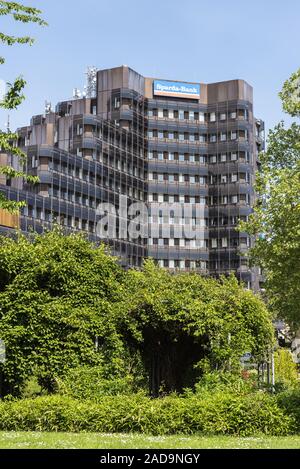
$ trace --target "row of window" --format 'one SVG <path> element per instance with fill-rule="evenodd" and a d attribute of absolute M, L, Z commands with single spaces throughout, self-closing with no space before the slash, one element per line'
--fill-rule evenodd
<path fill-rule="evenodd" d="M 183 183 L 195 184 L 195 183 L 204 185 L 207 184 L 207 176 L 192 175 L 179 173 L 172 174 L 166 173 L 155 173 L 149 172 L 148 175 L 148 180 L 151 181 L 163 182 L 176 183 L 176 182 Z"/>
<path fill-rule="evenodd" d="M 227 174 L 210 175 L 210 183 L 212 184 L 216 184 L 235 183 L 237 182 L 242 183 L 249 183 L 252 176 L 248 173 L 230 173 L 228 174 Z"/>
<path fill-rule="evenodd" d="M 177 109 L 168 109 L 156 108 L 148 110 L 148 117 L 155 117 L 165 119 L 173 119 L 193 121 L 200 122 L 215 122 L 218 120 L 221 122 L 228 120 L 234 120 L 238 117 L 240 119 L 248 119 L 248 114 L 247 110 L 242 109 L 236 110 L 232 110 L 228 112 L 223 111 L 218 113 L 217 112 L 205 113 L 200 111 Z"/>
<path fill-rule="evenodd" d="M 240 261 L 231 261 L 230 263 L 227 261 L 210 261 L 210 262 L 202 260 L 195 260 L 197 261 L 192 260 L 182 259 L 181 260 L 175 259 L 176 260 L 168 259 L 158 259 L 156 262 L 160 267 L 172 269 L 192 269 L 207 270 L 207 269 L 227 271 L 233 269 L 237 269 L 242 266 L 248 266 L 247 260 L 243 259 Z M 250 289 L 251 287 L 251 283 L 247 281 L 247 288 Z"/>
<path fill-rule="evenodd" d="M 161 203 L 165 202 L 172 203 L 180 203 L 201 204 L 206 204 L 206 199 L 205 197 L 197 196 L 181 195 L 175 194 L 176 195 L 164 194 L 151 193 L 149 194 L 148 195 L 148 202 L 157 202 Z"/>
<path fill-rule="evenodd" d="M 186 132 L 179 132 L 175 131 L 163 130 L 152 129 L 147 131 L 148 138 L 152 138 L 174 140 L 185 142 L 216 143 L 217 141 L 221 142 L 241 140 L 245 142 L 248 138 L 248 134 L 247 130 L 235 130 L 228 132 L 223 132 L 207 134 L 192 133 Z"/>
<path fill-rule="evenodd" d="M 192 260 L 188 260 L 184 259 L 180 260 L 176 259 L 175 260 L 169 259 L 157 259 L 157 264 L 161 267 L 173 269 L 194 269 L 207 270 L 208 265 L 207 261 L 199 260 L 196 261 Z"/>
<path fill-rule="evenodd" d="M 168 215 L 164 215 L 160 209 L 158 215 L 150 215 L 148 218 L 149 224 L 183 225 L 207 227 L 208 225 L 212 227 L 221 226 L 236 226 L 239 221 L 247 221 L 248 217 L 243 215 L 237 216 L 222 216 L 218 218 L 214 217 L 208 218 L 183 217 L 176 215 L 172 209 Z"/>
<path fill-rule="evenodd" d="M 188 162 L 195 163 L 195 162 L 203 164 L 207 162 L 207 155 L 192 154 L 186 153 L 182 154 L 175 152 L 166 152 L 148 151 L 148 160 L 157 159 L 160 161 L 171 161 Z"/>
<path fill-rule="evenodd" d="M 195 196 L 183 195 L 179 195 L 161 194 L 153 193 L 148 195 L 148 202 L 169 203 L 178 203 L 199 204 L 203 204 L 207 203 L 206 197 Z M 229 204 L 236 204 L 240 203 L 250 205 L 251 199 L 249 194 L 232 194 L 234 195 L 211 196 L 209 200 L 210 205 Z"/>
<path fill-rule="evenodd" d="M 54 197 L 88 207 L 95 208 L 101 201 L 83 194 L 66 189 L 60 188 L 56 186 L 48 188 L 48 193 L 49 197 Z M 108 186 L 104 185 L 110 189 L 119 193 L 123 195 L 127 195 L 128 197 L 132 197 L 143 202 L 144 198 L 144 192 L 130 186 L 120 186 L 110 181 L 112 183 Z"/>
<path fill-rule="evenodd" d="M 55 222 L 71 228 L 81 229 L 87 231 L 94 233 L 95 231 L 96 223 L 93 221 L 84 220 L 77 217 L 72 216 L 60 215 L 56 212 L 52 212 L 49 210 L 44 210 L 41 208 L 35 208 L 29 205 L 22 209 L 23 215 L 41 220 L 42 221 L 51 222 Z"/>
<path fill-rule="evenodd" d="M 149 246 L 170 247 L 180 247 L 192 249 L 195 248 L 207 248 L 209 247 L 213 249 L 216 248 L 235 248 L 239 247 L 242 248 L 246 248 L 250 247 L 250 239 L 247 237 L 235 238 L 231 238 L 223 237 L 219 239 L 217 238 L 212 238 L 209 240 L 205 239 L 195 240 L 197 239 L 175 238 L 149 238 L 148 243 Z"/>
<path fill-rule="evenodd" d="M 212 164 L 220 162 L 221 163 L 238 161 L 238 159 L 246 161 L 250 161 L 250 156 L 249 152 L 243 152 L 245 151 L 237 152 L 226 152 L 218 154 L 210 155 L 204 155 L 185 153 L 172 152 L 168 152 L 148 151 L 148 160 L 156 159 L 160 161 L 175 161 L 182 162 L 199 163 L 204 164 L 208 162 Z"/>
<path fill-rule="evenodd" d="M 60 163 L 56 161 L 48 161 L 48 170 L 51 170 L 63 173 L 67 175 L 82 179 L 90 183 L 95 183 L 95 176 L 94 172 L 90 172 L 78 167 L 74 167 L 74 165 L 67 165 L 67 163 Z M 126 173 L 135 177 L 144 178 L 144 168 L 133 166 L 129 163 L 123 162 L 125 161 L 115 160 L 113 164 L 111 158 L 111 162 L 110 166 L 113 166 L 121 172 Z M 104 157 L 99 158 L 99 162 L 104 162 Z M 38 163 L 36 159 L 35 166 L 31 167 L 37 167 Z M 106 164 L 108 163 L 106 160 Z"/>
<path fill-rule="evenodd" d="M 184 217 L 176 216 L 175 217 L 174 212 L 171 211 L 169 216 L 165 215 L 163 216 L 156 215 L 152 215 L 148 216 L 149 224 L 156 224 L 179 225 L 183 225 L 194 226 L 207 227 L 208 225 L 208 220 L 207 218 L 203 218 L 197 217 L 199 218 L 191 217 Z"/>
<path fill-rule="evenodd" d="M 180 173 L 164 173 L 148 172 L 148 181 L 166 182 L 173 183 L 179 182 L 178 183 L 200 184 L 204 185 L 207 184 L 207 176 L 192 175 Z M 243 183 L 250 183 L 250 173 L 231 173 L 229 174 L 210 175 L 210 184 L 217 184 L 234 183 L 238 182 Z"/>

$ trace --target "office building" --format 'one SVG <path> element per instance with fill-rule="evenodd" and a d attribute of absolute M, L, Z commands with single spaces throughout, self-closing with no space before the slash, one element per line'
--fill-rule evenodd
<path fill-rule="evenodd" d="M 236 230 L 238 219 L 247 220 L 255 200 L 254 185 L 255 173 L 259 166 L 258 153 L 263 147 L 264 123 L 253 116 L 253 88 L 243 80 L 232 80 L 210 84 L 146 78 L 125 65 L 107 70 L 90 70 L 85 97 L 75 90 L 73 98 L 59 103 L 54 111 L 48 106 L 44 115 L 34 116 L 29 126 L 18 129 L 19 139 L 18 144 L 27 154 L 27 172 L 39 176 L 40 183 L 34 186 L 15 181 L 9 181 L 2 176 L 0 188 L 10 198 L 28 202 L 18 218 L 0 213 L 0 224 L 3 230 L 13 229 L 16 224 L 25 232 L 31 229 L 40 231 L 58 222 L 68 230 L 84 230 L 92 241 L 103 239 L 122 260 L 123 266 L 140 266 L 144 257 L 153 257 L 160 265 L 173 271 L 192 271 L 215 276 L 233 272 L 250 287 L 256 289 L 260 285 L 257 269 L 249 268 L 246 253 L 253 241 L 247 234 Z M 105 236 L 99 227 L 99 221 L 105 211 L 108 222 Z M 133 224 L 135 234 L 140 230 L 141 236 L 128 236 L 128 226 Z M 11 157 L 1 154 L 0 164 L 4 164 Z M 146 203 L 147 214 L 141 208 Z"/>

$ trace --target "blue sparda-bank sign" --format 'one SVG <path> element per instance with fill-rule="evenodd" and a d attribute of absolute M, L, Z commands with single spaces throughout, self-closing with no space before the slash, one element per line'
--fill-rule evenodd
<path fill-rule="evenodd" d="M 153 95 L 169 96 L 185 98 L 200 99 L 200 84 L 195 84 L 180 82 L 169 81 L 159 80 L 153 80 Z"/>

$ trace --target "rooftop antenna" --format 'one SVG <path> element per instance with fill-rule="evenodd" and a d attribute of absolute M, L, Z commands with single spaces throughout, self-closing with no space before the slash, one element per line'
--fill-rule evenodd
<path fill-rule="evenodd" d="M 50 102 L 46 100 L 45 101 L 45 114 L 48 114 L 52 112 L 52 107 L 51 102 Z"/>
<path fill-rule="evenodd" d="M 81 98 L 81 92 L 78 88 L 74 88 L 73 91 L 73 98 L 77 99 Z"/>
<path fill-rule="evenodd" d="M 6 126 L 6 132 L 9 133 L 10 133 L 10 116 L 8 113 L 7 117 Z"/>
<path fill-rule="evenodd" d="M 97 68 L 94 66 L 89 66 L 88 65 L 86 74 L 87 78 L 86 91 L 86 97 L 89 98 L 95 98 L 97 94 Z"/>

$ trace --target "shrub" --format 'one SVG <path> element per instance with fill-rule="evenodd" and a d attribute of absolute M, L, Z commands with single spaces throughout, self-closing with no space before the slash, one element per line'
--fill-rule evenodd
<path fill-rule="evenodd" d="M 195 385 L 195 393 L 200 396 L 207 394 L 226 392 L 224 393 L 231 393 L 238 395 L 248 394 L 258 389 L 257 380 L 257 376 L 243 370 L 243 371 L 234 373 L 228 372 L 216 371 L 205 373 L 201 378 Z"/>
<path fill-rule="evenodd" d="M 283 435 L 288 434 L 294 424 L 292 416 L 286 415 L 284 410 L 277 405 L 275 398 L 263 393 L 258 393 L 246 396 L 235 396 L 231 394 L 218 393 L 202 399 L 196 395 L 189 397 L 170 396 L 160 399 L 151 399 L 141 394 L 137 394 L 130 396 L 106 396 L 97 402 L 76 400 L 67 396 L 50 395 L 31 399 L 4 402 L 0 403 L 0 430 L 11 431 L 58 431 L 79 432 L 83 431 L 94 432 L 140 432 L 148 434 L 217 434 L 250 435 L 262 433 L 269 435 Z"/>
<path fill-rule="evenodd" d="M 274 355 L 275 373 L 275 378 L 277 383 L 281 383 L 287 386 L 294 385 L 297 381 L 298 378 L 297 367 L 293 360 L 292 354 L 289 349 L 280 348 L 275 351 Z"/>
<path fill-rule="evenodd" d="M 296 386 L 288 390 L 277 395 L 277 401 L 280 408 L 284 410 L 285 413 L 290 416 L 294 419 L 295 424 L 294 428 L 295 432 L 300 433 L 300 385 Z"/>
<path fill-rule="evenodd" d="M 134 394 L 143 384 L 143 376 L 139 377 L 134 376 L 131 374 L 124 375 L 120 374 L 108 377 L 104 366 L 97 366 L 95 367 L 81 367 L 70 370 L 63 379 L 58 379 L 59 391 L 61 394 L 78 399 L 86 399 L 98 402 L 103 396 L 126 395 Z"/>

